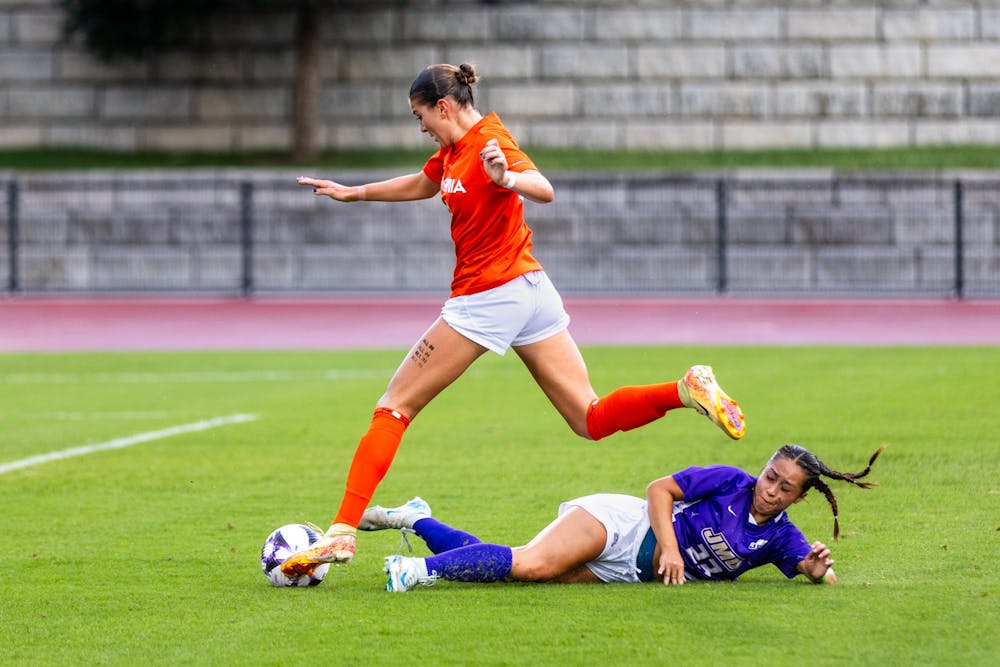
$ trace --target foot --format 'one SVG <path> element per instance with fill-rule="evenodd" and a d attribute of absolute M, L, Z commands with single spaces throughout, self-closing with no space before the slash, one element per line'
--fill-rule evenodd
<path fill-rule="evenodd" d="M 386 589 L 388 592 L 405 593 L 418 585 L 431 586 L 436 582 L 437 576 L 425 574 L 427 568 L 421 563 L 421 559 L 396 555 L 386 557 L 384 570 L 387 575 Z"/>
<path fill-rule="evenodd" d="M 678 384 L 678 391 L 683 404 L 706 416 L 730 437 L 734 439 L 742 438 L 746 430 L 745 417 L 737 402 L 726 394 L 719 385 L 710 366 L 697 365 L 690 368 Z"/>
<path fill-rule="evenodd" d="M 282 573 L 289 578 L 296 578 L 310 573 L 321 564 L 326 563 L 346 564 L 352 560 L 356 552 L 356 529 L 346 524 L 333 524 L 318 541 L 306 549 L 292 554 L 281 566 Z"/>
<path fill-rule="evenodd" d="M 413 529 L 413 524 L 419 519 L 431 516 L 431 507 L 418 495 L 400 507 L 386 508 L 376 505 L 366 509 L 359 523 L 358 528 L 365 531 L 375 531 L 387 529 Z"/>

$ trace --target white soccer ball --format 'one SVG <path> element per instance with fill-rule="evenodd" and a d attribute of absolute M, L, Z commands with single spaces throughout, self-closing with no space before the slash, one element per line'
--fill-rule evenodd
<path fill-rule="evenodd" d="M 273 587 L 298 587 L 315 586 L 322 582 L 330 567 L 329 563 L 318 565 L 312 573 L 293 579 L 286 576 L 281 572 L 280 566 L 291 555 L 315 543 L 320 537 L 317 532 L 304 524 L 287 524 L 273 531 L 264 542 L 261 552 L 261 564 L 264 575 Z"/>

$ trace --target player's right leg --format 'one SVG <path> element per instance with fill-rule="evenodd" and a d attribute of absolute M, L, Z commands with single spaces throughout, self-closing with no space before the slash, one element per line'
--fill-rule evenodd
<path fill-rule="evenodd" d="M 380 399 L 368 430 L 359 443 L 349 470 L 345 491 L 339 508 L 331 526 L 320 540 L 308 549 L 293 554 L 281 567 L 286 576 L 300 576 L 321 563 L 348 563 L 356 553 L 356 528 L 378 485 L 390 467 L 409 421 L 438 394 L 460 376 L 487 349 L 463 336 L 439 318 L 412 348 L 392 378 L 386 391 Z"/>
<path fill-rule="evenodd" d="M 403 415 L 404 427 L 432 400 L 467 370 L 469 366 L 485 352 L 486 348 L 470 340 L 450 327 L 442 318 L 438 319 L 412 348 L 391 379 L 386 391 L 377 403 L 380 410 L 391 410 L 393 414 Z M 333 522 L 356 527 L 369 504 L 376 488 L 390 467 L 403 435 L 402 429 L 394 429 L 390 423 L 381 428 L 374 422 L 356 450 L 348 475 L 345 492 Z"/>

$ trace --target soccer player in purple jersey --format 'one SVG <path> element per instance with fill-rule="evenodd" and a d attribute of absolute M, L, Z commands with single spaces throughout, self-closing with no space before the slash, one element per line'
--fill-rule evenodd
<path fill-rule="evenodd" d="M 510 581 L 576 583 L 659 581 L 670 586 L 694 580 L 735 580 L 746 571 L 772 562 L 790 579 L 801 574 L 816 584 L 833 584 L 837 581 L 829 548 L 821 542 L 810 543 L 786 515 L 787 508 L 803 499 L 810 489 L 816 488 L 826 497 L 834 514 L 834 539 L 839 538 L 838 502 L 823 477 L 844 481 L 866 489 L 873 484 L 857 481 L 867 475 L 883 448 L 877 449 L 862 472 L 848 473 L 832 470 L 806 448 L 789 443 L 776 450 L 757 478 L 731 466 L 690 467 L 648 484 L 645 499 L 621 494 L 594 494 L 562 503 L 558 517 L 525 546 L 513 547 L 483 543 L 479 538 L 434 519 L 427 503 L 418 497 L 397 508 L 368 507 L 358 527 L 363 530 L 400 529 L 420 536 L 435 555 L 423 558 L 396 555 L 386 558 L 387 591 L 404 593 L 418 585 L 432 585 L 438 578 L 468 582 Z"/>

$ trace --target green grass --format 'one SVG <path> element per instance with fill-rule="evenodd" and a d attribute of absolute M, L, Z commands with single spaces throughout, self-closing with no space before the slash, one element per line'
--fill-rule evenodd
<path fill-rule="evenodd" d="M 597 391 L 679 375 L 692 362 L 713 363 L 722 382 L 748 412 L 749 433 L 735 444 L 690 410 L 672 413 L 656 424 L 593 444 L 573 437 L 513 355 L 485 357 L 415 420 L 375 501 L 394 505 L 418 493 L 430 501 L 437 515 L 490 541 L 521 544 L 547 524 L 561 500 L 598 490 L 641 494 L 647 481 L 691 464 L 727 463 L 756 473 L 778 445 L 792 440 L 810 448 L 834 468 L 860 470 L 875 447 L 888 445 L 871 478 L 881 486 L 867 491 L 835 483 L 843 535 L 833 547 L 841 584 L 827 588 L 785 578 L 773 567 L 753 571 L 735 584 L 550 586 L 521 584 L 472 585 L 447 582 L 394 597 L 383 591 L 382 557 L 400 548 L 397 533 L 362 533 L 358 558 L 313 589 L 272 589 L 259 572 L 258 549 L 270 529 L 294 521 L 328 522 L 342 491 L 347 463 L 401 351 L 47 354 L 0 355 L 0 463 L 233 413 L 254 413 L 258 420 L 38 465 L 0 475 L 4 537 L 0 614 L 0 661 L 4 664 L 390 664 L 802 664 L 993 664 L 1000 651 L 997 556 L 1000 550 L 999 348 L 598 348 L 584 349 Z M 812 494 L 790 512 L 809 538 L 830 541 L 833 517 L 821 494 Z"/>
<path fill-rule="evenodd" d="M 828 168 L 844 170 L 890 169 L 894 170 L 973 169 L 1000 169 L 1000 146 L 943 146 L 871 150 L 801 149 L 739 151 L 618 151 L 545 149 L 528 147 L 527 151 L 543 170 L 667 170 L 682 171 L 751 168 Z M 313 167 L 327 169 L 385 168 L 419 168 L 434 149 L 429 142 L 427 147 L 418 149 L 378 149 L 330 151 L 306 164 L 295 164 L 286 154 L 274 152 L 219 153 L 201 152 L 117 152 L 86 149 L 0 149 L 0 168 L 27 170 L 111 168 L 234 167 Z"/>

